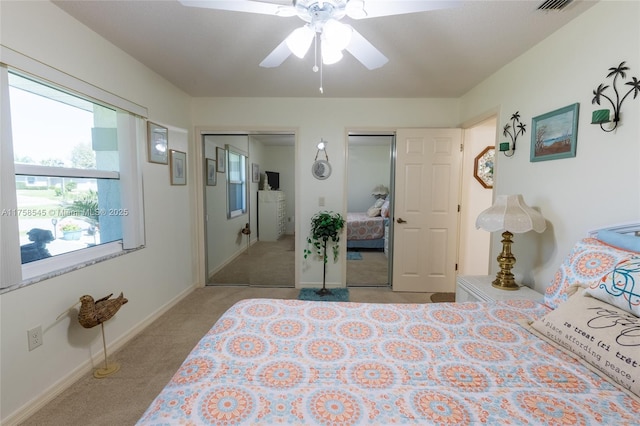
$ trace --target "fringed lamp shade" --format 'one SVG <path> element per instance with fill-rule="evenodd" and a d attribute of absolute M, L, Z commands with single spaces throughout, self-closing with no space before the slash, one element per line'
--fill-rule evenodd
<path fill-rule="evenodd" d="M 497 259 L 501 269 L 492 284 L 495 287 L 507 290 L 515 290 L 519 288 L 515 281 L 511 270 L 516 261 L 511 252 L 512 237 L 514 233 L 524 233 L 533 230 L 541 234 L 546 228 L 546 222 L 541 213 L 528 206 L 524 201 L 522 195 L 499 195 L 492 206 L 480 213 L 476 221 L 476 227 L 490 232 L 503 231 L 502 236 L 503 250 Z"/>

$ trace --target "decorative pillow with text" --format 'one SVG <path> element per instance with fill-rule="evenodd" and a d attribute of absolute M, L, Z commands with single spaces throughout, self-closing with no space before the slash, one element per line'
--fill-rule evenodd
<path fill-rule="evenodd" d="M 570 354 L 601 377 L 616 385 L 640 402 L 640 318 L 595 298 L 585 295 L 584 290 L 580 290 L 557 308 L 530 324 L 530 330 L 553 346 Z"/>

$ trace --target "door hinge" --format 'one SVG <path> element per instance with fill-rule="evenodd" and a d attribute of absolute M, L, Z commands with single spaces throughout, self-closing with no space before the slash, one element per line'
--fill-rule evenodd
<path fill-rule="evenodd" d="M 455 267 L 455 271 L 458 271 L 458 265 L 456 262 Z"/>
<path fill-rule="evenodd" d="M 459 213 L 461 210 L 461 206 L 459 203 L 457 207 L 457 212 Z"/>
<path fill-rule="evenodd" d="M 461 142 L 460 147 L 460 152 L 463 152 L 463 145 Z"/>

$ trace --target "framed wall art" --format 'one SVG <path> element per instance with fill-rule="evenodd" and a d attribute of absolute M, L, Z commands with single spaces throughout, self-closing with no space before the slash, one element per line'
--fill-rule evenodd
<path fill-rule="evenodd" d="M 259 182 L 260 180 L 260 176 L 259 165 L 255 163 L 252 163 L 252 182 Z"/>
<path fill-rule="evenodd" d="M 220 147 L 216 147 L 217 169 L 218 173 L 225 173 L 226 169 L 225 167 L 226 163 L 226 151 L 225 149 Z"/>
<path fill-rule="evenodd" d="M 186 169 L 187 165 L 186 160 L 186 153 L 184 152 L 174 150 L 170 150 L 170 175 L 171 185 L 186 185 Z"/>
<path fill-rule="evenodd" d="M 493 188 L 494 177 L 493 177 L 495 157 L 495 146 L 487 146 L 482 152 L 475 157 L 474 164 L 474 176 L 479 183 L 485 188 Z"/>
<path fill-rule="evenodd" d="M 148 161 L 152 163 L 168 164 L 168 129 L 164 127 L 148 121 L 148 139 L 147 143 Z"/>
<path fill-rule="evenodd" d="M 573 157 L 576 156 L 579 104 L 576 103 L 533 118 L 532 121 L 532 128 L 530 161 L 533 162 Z"/>
<path fill-rule="evenodd" d="M 208 158 L 206 158 L 206 165 L 205 163 L 206 171 L 206 185 L 209 186 L 215 186 L 217 183 L 217 179 L 216 160 Z"/>

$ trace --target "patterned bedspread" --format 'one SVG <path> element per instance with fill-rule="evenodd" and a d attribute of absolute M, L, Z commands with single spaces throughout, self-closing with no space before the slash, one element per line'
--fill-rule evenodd
<path fill-rule="evenodd" d="M 366 212 L 348 212 L 347 215 L 346 225 L 347 233 L 347 240 L 366 240 L 379 239 L 384 237 L 384 218 L 380 216 L 373 217 L 369 217 Z"/>
<path fill-rule="evenodd" d="M 152 403 L 139 421 L 139 425 L 194 424 L 308 424 L 331 425 L 373 424 L 545 424 L 618 425 L 639 424 L 640 405 L 600 377 L 530 333 L 516 322 L 520 318 L 534 319 L 548 311 L 546 307 L 531 301 L 508 301 L 495 303 L 423 304 L 370 304 L 260 299 L 239 301 L 223 315 L 197 345 L 170 382 Z"/>

